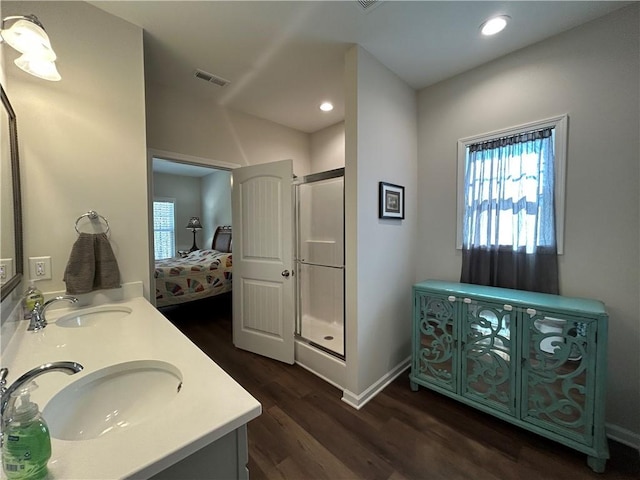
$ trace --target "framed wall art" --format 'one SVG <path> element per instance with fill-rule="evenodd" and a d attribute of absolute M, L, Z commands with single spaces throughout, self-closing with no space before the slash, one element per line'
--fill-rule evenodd
<path fill-rule="evenodd" d="M 384 182 L 379 182 L 379 218 L 390 219 L 404 219 L 405 214 L 404 203 L 404 187 Z"/>

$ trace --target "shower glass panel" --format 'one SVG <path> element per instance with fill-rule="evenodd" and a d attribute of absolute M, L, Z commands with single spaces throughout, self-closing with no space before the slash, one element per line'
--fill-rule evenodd
<path fill-rule="evenodd" d="M 297 334 L 305 340 L 322 349 L 344 358 L 344 169 L 304 177 L 303 183 L 296 185 L 297 227 Z"/>
<path fill-rule="evenodd" d="M 343 270 L 322 266 L 301 264 L 298 279 L 303 291 L 300 297 L 301 327 L 300 335 L 304 338 L 313 343 L 340 355 L 344 355 L 343 316 Z"/>

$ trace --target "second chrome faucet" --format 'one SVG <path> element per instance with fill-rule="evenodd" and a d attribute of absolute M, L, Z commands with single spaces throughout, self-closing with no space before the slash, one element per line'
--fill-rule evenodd
<path fill-rule="evenodd" d="M 78 302 L 78 298 L 68 295 L 54 297 L 43 304 L 37 301 L 32 312 L 30 322 L 28 329 L 30 331 L 37 331 L 46 327 L 47 323 L 45 316 L 45 312 L 50 305 L 59 301 L 67 301 L 73 304 L 74 303 Z"/>

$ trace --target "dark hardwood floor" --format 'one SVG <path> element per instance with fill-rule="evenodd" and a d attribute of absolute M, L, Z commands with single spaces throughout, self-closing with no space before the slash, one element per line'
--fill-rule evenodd
<path fill-rule="evenodd" d="M 410 390 L 407 374 L 403 374 L 359 411 L 342 402 L 340 391 L 299 366 L 286 365 L 236 348 L 232 345 L 231 326 L 231 297 L 227 296 L 161 309 L 164 315 L 262 404 L 263 414 L 249 423 L 249 471 L 252 480 L 269 479 L 390 479 L 640 479 L 640 461 L 637 451 L 610 441 L 611 456 L 604 474 L 594 474 L 587 465 L 585 455 L 525 431 L 423 388 L 416 392 Z"/>

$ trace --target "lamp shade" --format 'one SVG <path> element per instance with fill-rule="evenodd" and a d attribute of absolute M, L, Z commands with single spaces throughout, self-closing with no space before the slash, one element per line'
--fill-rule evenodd
<path fill-rule="evenodd" d="M 22 53 L 33 54 L 44 60 L 52 61 L 56 59 L 56 55 L 51 46 L 50 39 L 35 16 L 25 16 L 18 19 L 7 29 L 3 29 L 0 33 L 3 39 L 12 47 Z M 12 18 L 10 17 L 3 22 L 3 27 L 5 22 Z"/>
<path fill-rule="evenodd" d="M 56 67 L 55 62 L 41 59 L 40 57 L 29 54 L 24 54 L 14 61 L 15 65 L 24 71 L 30 74 L 45 80 L 54 81 L 58 81 L 62 79 Z"/>
<path fill-rule="evenodd" d="M 203 228 L 200 222 L 200 221 L 199 217 L 191 217 L 186 228 L 196 230 L 201 229 Z"/>

